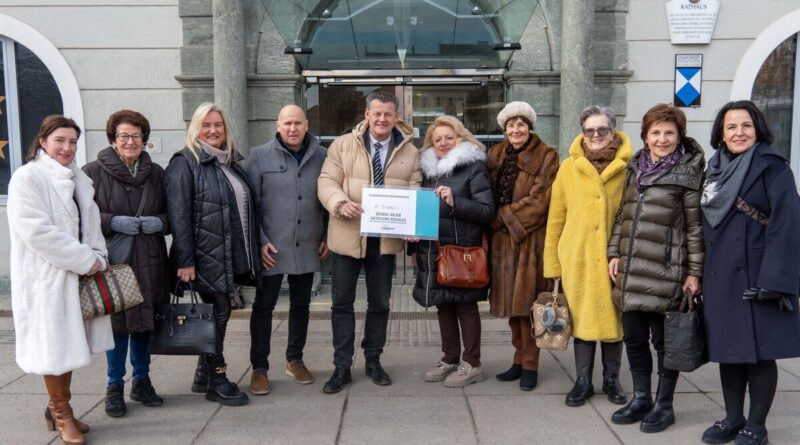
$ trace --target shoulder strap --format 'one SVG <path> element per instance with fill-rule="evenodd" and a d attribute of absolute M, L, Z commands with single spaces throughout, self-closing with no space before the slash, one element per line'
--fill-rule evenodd
<path fill-rule="evenodd" d="M 735 203 L 736 209 L 750 217 L 766 227 L 769 222 L 769 216 L 763 213 L 752 206 L 748 203 L 741 197 L 737 196 Z"/>
<path fill-rule="evenodd" d="M 145 183 L 142 195 L 137 211 L 135 215 L 137 217 L 141 216 L 142 213 L 146 202 L 148 191 L 148 185 L 149 184 Z"/>

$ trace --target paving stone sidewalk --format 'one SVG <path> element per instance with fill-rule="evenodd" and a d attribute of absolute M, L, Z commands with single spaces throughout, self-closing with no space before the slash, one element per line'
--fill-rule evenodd
<path fill-rule="evenodd" d="M 488 380 L 459 390 L 423 381 L 424 372 L 440 358 L 439 333 L 434 311 L 424 312 L 410 299 L 408 287 L 396 286 L 393 297 L 388 342 L 382 361 L 394 384 L 379 388 L 363 375 L 364 358 L 357 347 L 352 384 L 338 395 L 323 395 L 321 388 L 333 369 L 328 296 L 315 297 L 304 360 L 317 379 L 312 385 L 297 385 L 284 374 L 288 321 L 280 314 L 289 308 L 285 296 L 279 301 L 273 335 L 270 378 L 271 394 L 252 398 L 248 407 L 223 407 L 189 391 L 196 358 L 190 357 L 153 356 L 150 378 L 166 403 L 160 408 L 147 408 L 128 399 L 128 415 L 114 420 L 104 414 L 105 358 L 98 354 L 89 367 L 75 371 L 73 382 L 73 405 L 76 415 L 92 426 L 87 438 L 90 444 L 419 444 L 637 444 L 658 445 L 699 444 L 703 429 L 724 415 L 716 365 L 710 364 L 693 373 L 681 375 L 675 398 L 677 423 L 661 434 L 639 433 L 637 425 L 617 426 L 608 420 L 616 408 L 600 392 L 581 408 L 568 408 L 563 401 L 574 381 L 573 351 L 541 353 L 538 388 L 531 392 L 520 392 L 518 384 L 497 382 L 493 375 L 509 367 L 513 350 L 510 344 L 510 332 L 505 320 L 485 318 L 482 324 L 482 361 Z M 47 400 L 42 378 L 24 374 L 14 363 L 14 334 L 8 298 L 0 295 L 0 444 L 12 445 L 62 443 L 54 433 L 45 430 L 41 415 Z M 778 390 L 768 423 L 770 443 L 784 445 L 800 443 L 797 419 L 800 412 L 800 359 L 780 361 Z M 249 383 L 249 324 L 246 311 L 239 311 L 231 322 L 225 348 L 230 377 L 245 390 Z M 602 371 L 598 352 L 594 380 L 598 388 Z M 630 376 L 623 371 L 622 384 L 630 392 Z M 356 310 L 364 310 L 363 296 L 359 297 Z M 358 319 L 356 328 L 360 334 L 364 320 Z"/>

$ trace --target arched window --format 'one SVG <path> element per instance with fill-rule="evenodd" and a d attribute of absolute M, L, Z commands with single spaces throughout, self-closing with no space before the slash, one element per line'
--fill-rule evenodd
<path fill-rule="evenodd" d="M 800 8 L 786 14 L 765 28 L 750 46 L 740 60 L 731 88 L 730 100 L 751 99 L 767 114 L 768 121 L 776 137 L 774 148 L 789 160 L 800 191 L 800 56 L 797 48 L 800 31 Z"/>
<path fill-rule="evenodd" d="M 44 117 L 50 114 L 63 114 L 62 98 L 54 77 L 45 65 L 35 54 L 22 44 L 0 34 L 0 199 L 4 201 L 9 181 L 13 171 L 24 163 L 24 156 L 36 133 Z"/>
<path fill-rule="evenodd" d="M 751 98 L 764 112 L 775 138 L 773 148 L 791 161 L 795 161 L 800 154 L 798 147 L 800 135 L 797 130 L 800 125 L 800 101 L 798 97 L 800 81 L 800 70 L 798 70 L 798 34 L 795 34 L 785 40 L 773 50 L 761 67 L 754 83 Z M 791 164 L 797 165 L 796 161 Z"/>

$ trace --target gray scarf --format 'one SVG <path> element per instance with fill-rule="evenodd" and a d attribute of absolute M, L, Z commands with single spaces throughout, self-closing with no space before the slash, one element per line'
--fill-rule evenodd
<path fill-rule="evenodd" d="M 701 207 L 705 217 L 713 228 L 718 226 L 733 207 L 749 169 L 754 153 L 757 148 L 758 142 L 752 148 L 737 156 L 733 156 L 724 145 L 716 151 L 709 161 L 701 201 Z"/>
<path fill-rule="evenodd" d="M 201 149 L 211 156 L 216 157 L 221 169 L 228 181 L 235 195 L 237 208 L 245 238 L 248 239 L 249 227 L 249 189 L 245 183 L 234 173 L 230 167 L 229 162 L 231 158 L 231 151 L 218 149 L 198 139 L 195 144 L 196 148 Z M 245 241 L 245 249 L 249 259 L 250 251 L 250 245 Z"/>

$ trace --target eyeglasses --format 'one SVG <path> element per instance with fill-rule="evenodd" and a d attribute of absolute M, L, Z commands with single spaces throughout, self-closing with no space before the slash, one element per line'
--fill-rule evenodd
<path fill-rule="evenodd" d="M 123 142 L 127 142 L 131 139 L 132 139 L 136 142 L 138 142 L 142 141 L 142 135 L 140 134 L 133 134 L 119 133 L 121 134 L 116 134 L 116 138 L 120 141 Z"/>
<path fill-rule="evenodd" d="M 611 128 L 607 127 L 600 127 L 598 128 L 587 128 L 582 130 L 584 137 L 588 138 L 592 137 L 596 133 L 600 137 L 604 137 L 608 135 L 612 130 Z"/>

